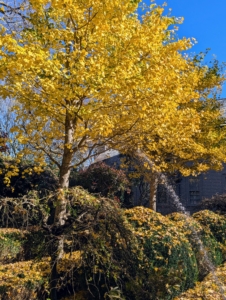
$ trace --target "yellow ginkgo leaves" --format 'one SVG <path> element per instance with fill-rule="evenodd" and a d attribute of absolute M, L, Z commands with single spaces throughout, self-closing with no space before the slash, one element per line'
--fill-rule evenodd
<path fill-rule="evenodd" d="M 29 18 L 29 26 L 22 28 L 18 35 L 7 30 L 7 23 L 1 27 L 0 46 L 0 78 L 2 82 L 0 93 L 3 98 L 11 97 L 16 99 L 14 108 L 17 118 L 17 126 L 12 129 L 17 135 L 18 140 L 31 146 L 23 148 L 24 154 L 38 156 L 38 162 L 43 167 L 46 156 L 60 168 L 60 181 L 62 186 L 67 186 L 71 167 L 80 165 L 94 154 L 94 150 L 99 144 L 125 152 L 140 149 L 146 153 L 159 169 L 185 169 L 188 174 L 191 168 L 184 165 L 185 160 L 195 160 L 198 166 L 201 158 L 202 165 L 199 169 L 193 165 L 196 170 L 202 170 L 208 167 L 219 167 L 222 160 L 226 160 L 223 141 L 226 131 L 218 128 L 220 117 L 219 109 L 204 104 L 212 89 L 220 86 L 224 80 L 214 65 L 215 71 L 201 66 L 198 60 L 187 59 L 180 53 L 193 45 L 190 39 L 176 39 L 175 33 L 168 27 L 177 23 L 176 18 L 163 16 L 163 8 L 152 5 L 140 21 L 136 13 L 138 1 L 100 0 L 79 1 L 75 0 L 53 1 L 49 4 L 43 0 L 30 1 L 25 15 Z"/>

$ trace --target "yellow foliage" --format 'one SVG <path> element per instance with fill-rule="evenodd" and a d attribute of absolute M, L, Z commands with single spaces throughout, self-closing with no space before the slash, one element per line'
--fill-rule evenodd
<path fill-rule="evenodd" d="M 7 294 L 13 294 L 15 290 L 19 293 L 24 291 L 24 290 L 28 285 L 32 287 L 35 293 L 36 289 L 44 283 L 46 288 L 48 288 L 48 279 L 50 275 L 50 258 L 46 257 L 39 261 L 26 261 L 13 263 L 4 265 L 0 265 L 0 286 L 5 286 L 3 287 L 7 290 Z M 74 266 L 79 266 L 81 257 L 81 251 L 77 251 L 67 254 L 65 254 L 63 258 L 59 261 L 58 266 L 58 272 L 65 272 L 71 270 Z"/>
<path fill-rule="evenodd" d="M 222 300 L 225 298 L 226 294 L 226 262 L 224 265 L 217 268 L 213 274 L 210 273 L 204 280 L 203 282 L 198 282 L 195 287 L 194 289 L 190 289 L 186 292 L 175 298 L 173 299 L 176 300 L 189 300 L 194 299 L 199 300 L 197 299 L 203 300 L 201 299 L 212 300 Z"/>
<path fill-rule="evenodd" d="M 88 152 L 90 145 L 100 142 L 123 151 L 142 149 L 147 154 L 157 168 L 162 170 L 180 168 L 183 174 L 191 173 L 190 167 L 180 166 L 179 161 L 195 160 L 197 164 L 194 169 L 198 172 L 203 171 L 211 167 L 220 168 L 222 160 L 226 161 L 224 146 L 221 142 L 225 137 L 226 129 L 219 129 L 220 119 L 219 109 L 212 109 L 216 102 L 199 101 L 206 100 L 214 88 L 220 88 L 225 78 L 207 67 L 201 67 L 198 63 L 183 56 L 181 52 L 191 47 L 192 43 L 190 39 L 177 39 L 173 30 L 168 28 L 175 23 L 175 18 L 163 15 L 163 8 L 152 5 L 140 21 L 136 13 L 137 6 L 140 1 L 100 0 L 90 1 L 70 0 L 56 1 L 28 0 L 30 10 L 26 12 L 30 23 L 29 29 L 22 29 L 19 35 L 7 30 L 7 25 L 2 22 L 0 36 L 0 78 L 1 82 L 0 93 L 3 98 L 10 96 L 17 100 L 14 109 L 17 116 L 17 125 L 11 130 L 17 133 L 17 139 L 22 143 L 31 143 L 32 147 L 26 148 L 18 155 L 35 154 L 38 173 L 45 164 L 46 155 L 59 166 L 63 155 L 65 166 L 68 170 L 75 154 Z M 84 160 L 84 156 L 76 157 L 75 166 L 80 165 Z M 7 185 L 13 173 L 7 173 L 5 180 Z M 200 159 L 207 162 L 200 164 Z"/>

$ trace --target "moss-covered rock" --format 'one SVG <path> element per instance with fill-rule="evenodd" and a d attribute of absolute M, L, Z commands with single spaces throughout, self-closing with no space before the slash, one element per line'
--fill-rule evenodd
<path fill-rule="evenodd" d="M 141 207 L 138 207 L 126 210 L 125 213 L 129 221 L 132 225 L 134 229 L 133 232 L 138 239 L 141 247 L 145 255 L 142 263 L 142 267 L 147 269 L 146 274 L 146 280 L 142 278 L 145 289 L 149 291 L 149 299 L 171 299 L 176 295 L 194 285 L 194 283 L 197 279 L 198 271 L 196 259 L 193 251 L 186 237 L 176 228 L 175 223 L 171 221 L 167 218 L 147 208 Z"/>
<path fill-rule="evenodd" d="M 210 269 L 210 264 L 216 266 L 221 264 L 223 260 L 222 254 L 222 250 L 221 243 L 217 242 L 209 228 L 201 224 L 195 219 L 189 216 L 183 214 L 177 213 L 172 214 L 167 217 L 172 221 L 173 221 L 177 229 L 187 237 L 190 243 L 195 254 L 198 266 L 199 272 L 199 278 L 200 280 L 209 273 Z"/>

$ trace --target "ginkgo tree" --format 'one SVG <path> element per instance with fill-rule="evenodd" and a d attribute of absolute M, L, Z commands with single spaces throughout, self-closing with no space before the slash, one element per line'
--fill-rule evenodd
<path fill-rule="evenodd" d="M 71 169 L 80 165 L 94 154 L 96 148 L 103 145 L 125 152 L 139 149 L 145 152 L 153 162 L 153 167 L 164 171 L 170 168 L 176 168 L 176 162 L 194 160 L 198 162 L 196 170 L 202 171 L 214 165 L 219 167 L 225 158 L 224 145 L 218 143 L 224 139 L 225 133 L 223 129 L 219 130 L 220 111 L 205 103 L 212 90 L 220 87 L 224 79 L 221 75 L 206 66 L 201 66 L 197 60 L 187 58 L 181 53 L 193 45 L 190 39 L 176 39 L 175 30 L 169 27 L 179 22 L 175 17 L 163 16 L 163 8 L 153 5 L 146 9 L 146 12 L 140 20 L 136 12 L 139 1 L 80 1 L 72 0 L 56 1 L 37 0 L 23 2 L 17 10 L 19 15 L 24 22 L 17 30 L 9 28 L 7 22 L 1 24 L 0 76 L 2 98 L 10 97 L 16 100 L 13 110 L 17 116 L 17 125 L 11 130 L 17 133 L 17 140 L 28 146 L 18 153 L 18 160 L 26 154 L 33 154 L 36 165 L 35 171 L 40 172 L 46 163 L 46 157 L 59 167 L 59 188 L 67 188 Z M 183 164 L 180 171 L 190 173 L 191 168 Z M 2 4 L 1 12 L 6 19 L 6 8 Z M 56 215 L 56 221 L 63 225 L 63 218 Z M 208 161 L 202 159 L 208 156 Z"/>
<path fill-rule="evenodd" d="M 26 146 L 18 153 L 18 161 L 25 155 L 34 155 L 34 170 L 40 173 L 45 166 L 47 157 L 59 168 L 59 182 L 60 192 L 56 206 L 54 226 L 59 227 L 63 226 L 67 217 L 65 200 L 63 194 L 64 189 L 68 188 L 71 169 L 79 166 L 91 157 L 100 146 L 117 149 L 123 153 L 143 151 L 152 162 L 153 171 L 178 169 L 184 173 L 206 170 L 211 167 L 219 168 L 226 159 L 224 138 L 226 133 L 220 126 L 222 119 L 221 112 L 214 99 L 208 100 L 213 91 L 220 88 L 224 80 L 217 67 L 202 66 L 196 58 L 188 58 L 182 53 L 193 45 L 190 39 L 178 39 L 173 26 L 181 22 L 177 18 L 163 15 L 163 8 L 153 4 L 147 7 L 141 19 L 137 13 L 137 7 L 141 1 L 97 0 L 27 0 L 17 4 L 15 8 L 3 1 L 0 10 L 2 15 L 0 29 L 0 94 L 3 99 L 11 98 L 16 100 L 13 110 L 16 115 L 16 125 L 12 130 L 17 136 L 18 141 Z M 6 182 L 13 175 L 16 171 L 12 169 L 6 175 Z M 58 257 L 62 249 L 62 239 L 59 243 Z M 9 23 L 6 18 L 12 18 Z M 193 160 L 193 164 L 186 163 Z"/>

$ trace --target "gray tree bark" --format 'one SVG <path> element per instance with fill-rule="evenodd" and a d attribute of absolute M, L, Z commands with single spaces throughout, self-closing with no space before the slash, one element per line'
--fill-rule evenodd
<path fill-rule="evenodd" d="M 157 192 L 158 180 L 157 174 L 155 173 L 151 173 L 149 178 L 150 190 L 149 209 L 150 208 L 155 211 L 156 211 Z"/>
<path fill-rule="evenodd" d="M 60 169 L 59 182 L 59 187 L 58 194 L 55 205 L 55 210 L 53 227 L 55 236 L 54 240 L 53 251 L 51 257 L 51 267 L 52 267 L 50 284 L 51 292 L 50 296 L 51 300 L 57 300 L 57 284 L 58 278 L 57 265 L 60 259 L 62 259 L 64 252 L 64 235 L 61 231 L 62 226 L 64 226 L 67 219 L 67 200 L 64 193 L 69 186 L 69 180 L 71 169 L 71 165 L 73 157 L 73 153 L 72 149 L 74 137 L 75 125 L 75 121 L 70 114 L 66 111 L 65 128 L 65 134 L 64 149 L 62 161 Z"/>

